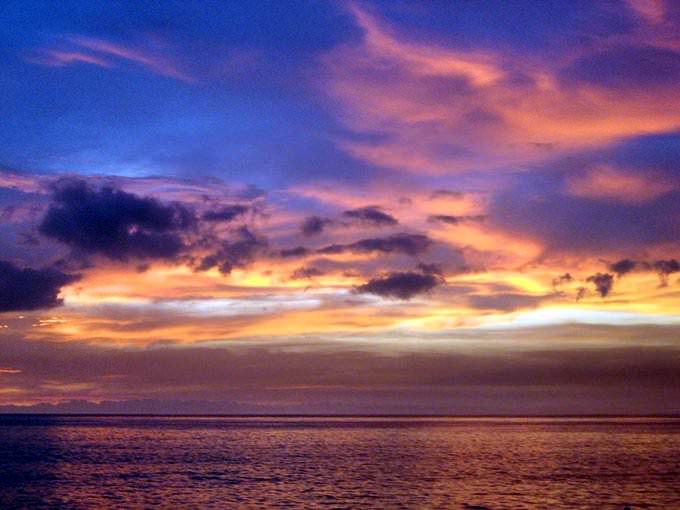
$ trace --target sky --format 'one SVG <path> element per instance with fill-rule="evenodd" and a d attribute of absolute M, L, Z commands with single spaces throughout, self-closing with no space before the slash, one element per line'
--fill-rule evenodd
<path fill-rule="evenodd" d="M 390 1 L 310 0 L 239 2 L 162 3 L 10 0 L 0 4 L 0 205 L 0 411 L 316 414 L 680 414 L 680 4 L 670 0 L 550 1 L 516 0 Z"/>

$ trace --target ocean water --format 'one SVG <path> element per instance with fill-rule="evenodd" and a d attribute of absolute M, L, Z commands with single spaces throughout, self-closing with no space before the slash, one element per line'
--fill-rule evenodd
<path fill-rule="evenodd" d="M 624 509 L 680 509 L 680 420 L 669 419 L 407 418 L 277 418 L 0 416 L 0 509 L 125 509 L 146 508 L 179 509 L 235 508 L 252 509 L 288 508 L 459 509 Z"/>

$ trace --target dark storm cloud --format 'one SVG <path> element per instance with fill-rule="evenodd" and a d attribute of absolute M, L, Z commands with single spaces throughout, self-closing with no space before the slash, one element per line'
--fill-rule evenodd
<path fill-rule="evenodd" d="M 203 258 L 197 268 L 197 271 L 205 271 L 217 267 L 220 272 L 225 275 L 230 274 L 234 268 L 241 268 L 246 266 L 254 260 L 259 252 L 267 247 L 266 241 L 257 237 L 247 227 L 243 227 L 238 230 L 236 240 L 222 241 L 216 251 L 209 255 Z"/>
<path fill-rule="evenodd" d="M 356 253 L 368 253 L 372 252 L 393 253 L 400 253 L 412 256 L 418 255 L 424 252 L 432 245 L 433 241 L 425 235 L 419 234 L 413 234 L 401 233 L 383 238 L 368 238 L 349 244 L 335 244 L 324 247 L 318 250 L 318 253 L 325 254 L 337 254 L 349 252 Z"/>
<path fill-rule="evenodd" d="M 61 287 L 75 282 L 81 278 L 77 275 L 66 274 L 54 269 L 40 269 L 20 268 L 7 261 L 0 261 L 0 312 L 45 309 L 62 305 L 62 300 L 58 298 Z"/>
<path fill-rule="evenodd" d="M 372 279 L 366 283 L 357 287 L 356 291 L 360 293 L 369 293 L 383 297 L 407 300 L 415 296 L 429 291 L 433 289 L 438 285 L 442 283 L 442 278 L 435 275 L 408 271 L 410 272 L 393 272 L 386 275 Z"/>
<path fill-rule="evenodd" d="M 142 197 L 109 187 L 93 189 L 83 180 L 69 180 L 58 183 L 54 191 L 53 200 L 39 228 L 42 234 L 89 254 L 99 254 L 115 260 L 125 260 L 131 257 L 158 259 L 175 257 L 184 248 L 180 233 L 193 227 L 195 220 L 193 214 L 186 208 L 176 203 L 165 205 L 152 198 Z"/>
<path fill-rule="evenodd" d="M 204 221 L 217 222 L 228 222 L 246 213 L 251 209 L 247 206 L 238 204 L 226 206 L 217 210 L 205 212 L 202 217 Z"/>
<path fill-rule="evenodd" d="M 465 215 L 461 216 L 447 215 L 432 215 L 428 217 L 428 221 L 432 223 L 440 222 L 452 225 L 456 225 L 464 222 L 475 221 L 483 221 L 486 217 L 482 215 Z"/>
<path fill-rule="evenodd" d="M 310 237 L 321 234 L 326 227 L 333 224 L 333 220 L 327 218 L 323 218 L 319 216 L 314 215 L 306 218 L 303 222 L 300 228 L 303 235 L 307 237 Z"/>
<path fill-rule="evenodd" d="M 373 206 L 370 206 L 344 211 L 343 216 L 348 219 L 359 220 L 364 223 L 376 226 L 393 226 L 398 224 L 398 221 L 392 216 L 382 211 L 379 207 Z"/>
<path fill-rule="evenodd" d="M 613 286 L 614 278 L 612 274 L 606 273 L 599 273 L 599 272 L 595 274 L 588 277 L 586 281 L 594 284 L 596 290 L 602 298 L 607 297 L 611 291 Z"/>
<path fill-rule="evenodd" d="M 592 55 L 588 55 L 577 60 L 561 73 L 562 79 L 566 81 L 581 81 L 604 87 L 617 89 L 624 88 L 642 88 L 646 89 L 652 87 L 674 85 L 680 81 L 680 54 L 673 50 L 649 47 L 620 46 Z"/>

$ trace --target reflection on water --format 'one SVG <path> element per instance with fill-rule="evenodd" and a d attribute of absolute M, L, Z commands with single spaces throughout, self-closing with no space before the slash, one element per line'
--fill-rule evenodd
<path fill-rule="evenodd" d="M 569 419 L 235 418 L 86 417 L 28 417 L 4 416 L 0 418 L 0 508 L 64 508 L 68 509 L 149 508 L 187 509 L 202 508 L 434 508 L 449 509 L 486 508 L 494 510 L 527 509 L 640 509 L 645 508 L 680 509 L 680 421 L 668 419 Z"/>

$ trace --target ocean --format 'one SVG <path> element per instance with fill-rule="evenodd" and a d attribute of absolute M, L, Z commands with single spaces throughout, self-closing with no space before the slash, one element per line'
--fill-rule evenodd
<path fill-rule="evenodd" d="M 199 417 L 39 416 L 0 415 L 0 509 L 230 509 L 319 508 L 330 509 L 572 509 L 680 509 L 680 418 L 525 418 Z"/>

